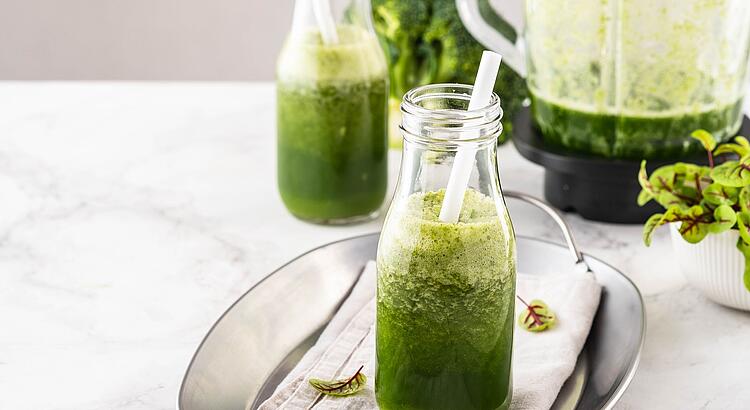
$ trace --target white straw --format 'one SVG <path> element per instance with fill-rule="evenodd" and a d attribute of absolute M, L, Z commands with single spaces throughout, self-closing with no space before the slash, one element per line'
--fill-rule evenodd
<path fill-rule="evenodd" d="M 330 5 L 329 0 L 312 0 L 313 12 L 324 43 L 328 45 L 338 43 L 338 38 L 337 31 Z"/>
<path fill-rule="evenodd" d="M 459 148 L 454 161 L 447 186 L 439 217 L 440 221 L 448 223 L 457 223 L 460 213 L 464 196 L 475 160 L 476 151 L 473 147 Z M 502 57 L 497 53 L 485 50 L 481 59 L 468 108 L 468 110 L 480 109 L 489 105 Z"/>

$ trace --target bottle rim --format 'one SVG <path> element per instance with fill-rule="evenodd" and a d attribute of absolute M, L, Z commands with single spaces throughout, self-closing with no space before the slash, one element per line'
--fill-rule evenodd
<path fill-rule="evenodd" d="M 483 145 L 489 142 L 496 141 L 502 130 L 501 120 L 503 113 L 499 96 L 493 92 L 489 104 L 479 109 L 467 110 L 473 89 L 472 85 L 453 83 L 441 83 L 417 87 L 405 93 L 401 105 L 402 119 L 400 129 L 405 139 L 412 142 L 450 147 L 461 145 Z"/>

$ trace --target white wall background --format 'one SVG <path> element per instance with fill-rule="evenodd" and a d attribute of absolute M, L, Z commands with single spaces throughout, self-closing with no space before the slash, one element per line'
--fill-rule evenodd
<path fill-rule="evenodd" d="M 273 80 L 275 61 L 284 38 L 290 28 L 294 0 L 0 0 L 0 80 Z M 513 21 L 520 20 L 523 0 L 489 0 L 495 8 L 504 10 Z"/>
<path fill-rule="evenodd" d="M 0 80 L 272 80 L 277 53 L 291 22 L 293 0 L 0 0 Z"/>

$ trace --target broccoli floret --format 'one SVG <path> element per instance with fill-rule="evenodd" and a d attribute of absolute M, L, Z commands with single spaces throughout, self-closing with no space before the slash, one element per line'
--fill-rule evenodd
<path fill-rule="evenodd" d="M 382 42 L 388 58 L 391 87 L 391 119 L 397 122 L 400 117 L 398 110 L 398 103 L 406 91 L 420 85 L 443 82 L 473 83 L 484 47 L 473 38 L 463 25 L 458 15 L 454 0 L 373 0 L 373 11 L 376 30 Z M 503 123 L 505 130 L 501 139 L 511 135 L 513 117 L 527 97 L 527 91 L 524 80 L 508 67 L 502 65 L 495 88 L 496 92 L 501 96 L 504 113 Z M 391 132 L 397 132 L 397 127 L 391 126 Z M 398 136 L 391 141 L 401 141 Z"/>
<path fill-rule="evenodd" d="M 416 82 L 420 72 L 423 59 L 419 51 L 419 43 L 430 18 L 428 3 L 420 0 L 374 0 L 373 7 L 374 24 L 384 47 L 389 68 L 391 88 L 391 95 L 400 99 Z"/>
<path fill-rule="evenodd" d="M 467 32 L 459 18 L 455 5 L 455 0 L 432 0 L 433 11 L 431 20 L 424 34 L 424 39 L 437 52 L 437 66 L 435 79 L 439 82 L 460 82 L 471 83 L 466 80 L 474 77 L 484 48 Z"/>

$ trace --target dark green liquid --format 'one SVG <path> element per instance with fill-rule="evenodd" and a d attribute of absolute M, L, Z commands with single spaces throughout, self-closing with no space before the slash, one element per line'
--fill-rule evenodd
<path fill-rule="evenodd" d="M 697 129 L 704 129 L 712 133 L 720 141 L 725 141 L 734 135 L 739 129 L 741 117 L 742 101 L 713 110 L 673 116 L 637 116 L 601 114 L 581 111 L 548 102 L 532 94 L 532 109 L 535 122 L 543 133 L 545 141 L 574 151 L 615 158 L 636 159 L 678 158 L 699 152 L 702 148 L 698 142 L 690 138 L 690 134 Z"/>
<path fill-rule="evenodd" d="M 415 195 L 410 198 L 411 215 L 390 215 L 378 249 L 378 270 L 376 342 L 377 364 L 375 386 L 378 404 L 382 410 L 411 409 L 438 410 L 507 409 L 511 400 L 511 367 L 514 313 L 515 281 L 515 248 L 509 224 L 502 225 L 492 200 L 470 190 L 464 203 L 460 225 L 437 222 L 443 191 Z"/>
<path fill-rule="evenodd" d="M 387 138 L 386 133 L 387 85 L 385 79 L 304 86 L 279 82 L 277 92 L 278 124 L 278 187 L 285 206 L 296 216 L 303 219 L 321 222 L 343 220 L 369 215 L 379 208 L 384 198 L 387 184 Z"/>

